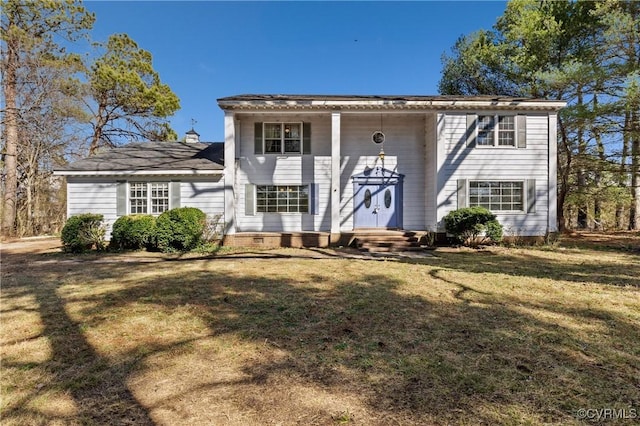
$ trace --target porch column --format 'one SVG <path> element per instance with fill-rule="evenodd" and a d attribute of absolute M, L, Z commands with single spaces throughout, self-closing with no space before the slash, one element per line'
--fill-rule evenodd
<path fill-rule="evenodd" d="M 236 171 L 235 164 L 236 152 L 235 145 L 236 141 L 235 134 L 235 121 L 234 113 L 230 111 L 225 111 L 224 120 L 224 130 L 225 134 L 224 147 L 224 213 L 225 233 L 229 235 L 236 233 L 235 215 L 235 207 L 236 203 L 235 194 L 235 180 Z"/>
<path fill-rule="evenodd" d="M 336 243 L 340 237 L 340 203 L 341 195 L 340 186 L 341 164 L 341 154 L 340 150 L 341 136 L 341 115 L 340 111 L 334 111 L 331 115 L 331 191 L 331 242 Z"/>
<path fill-rule="evenodd" d="M 557 113 L 550 113 L 548 120 L 548 186 L 547 190 L 548 194 L 548 216 L 547 233 L 558 233 L 557 204 L 557 121 Z"/>

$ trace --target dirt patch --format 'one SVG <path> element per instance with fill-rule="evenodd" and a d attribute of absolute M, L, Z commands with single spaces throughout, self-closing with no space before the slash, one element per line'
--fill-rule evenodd
<path fill-rule="evenodd" d="M 28 253 L 33 254 L 37 254 L 59 252 L 61 249 L 61 240 L 57 237 L 36 237 L 32 238 L 26 238 L 3 242 L 0 245 L 0 252 L 3 254 L 24 254 Z"/>
<path fill-rule="evenodd" d="M 608 233 L 602 233 L 586 231 L 580 231 L 567 234 L 562 236 L 561 241 L 561 245 L 566 246 L 576 246 L 593 249 L 626 250 L 640 252 L 640 232 L 634 231 L 624 231 Z"/>

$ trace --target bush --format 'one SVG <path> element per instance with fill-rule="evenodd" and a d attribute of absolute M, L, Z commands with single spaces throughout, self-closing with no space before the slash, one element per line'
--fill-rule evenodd
<path fill-rule="evenodd" d="M 153 215 L 139 214 L 135 214 L 120 217 L 115 222 L 113 226 L 110 247 L 117 250 L 138 250 L 144 248 L 148 250 L 153 250 L 156 246 L 156 219 Z"/>
<path fill-rule="evenodd" d="M 105 246 L 104 239 L 106 229 L 103 224 L 103 215 L 87 213 L 69 217 L 63 228 L 61 235 L 62 247 L 65 252 L 79 253 L 91 249 L 95 246 L 96 250 L 103 250 Z"/>
<path fill-rule="evenodd" d="M 156 222 L 156 231 L 157 245 L 160 250 L 164 252 L 192 250 L 200 244 L 206 224 L 206 214 L 197 208 L 189 207 L 182 207 L 173 209 L 162 213 L 158 218 Z"/>
<path fill-rule="evenodd" d="M 502 226 L 497 220 L 495 215 L 485 208 L 481 207 L 469 207 L 456 210 L 451 212 L 444 217 L 445 226 L 448 233 L 453 235 L 456 240 L 465 245 L 475 245 L 485 241 L 487 239 L 493 242 L 501 241 L 502 235 Z"/>

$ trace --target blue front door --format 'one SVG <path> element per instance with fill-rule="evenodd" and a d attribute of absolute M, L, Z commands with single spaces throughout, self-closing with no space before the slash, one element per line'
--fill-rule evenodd
<path fill-rule="evenodd" d="M 389 170 L 378 168 L 353 177 L 354 185 L 354 228 L 401 228 L 400 202 L 401 198 L 402 176 Z"/>
<path fill-rule="evenodd" d="M 355 204 L 354 228 L 398 228 L 396 210 L 395 193 L 396 185 L 366 185 L 360 185 L 358 193 L 355 194 L 356 206 Z"/>

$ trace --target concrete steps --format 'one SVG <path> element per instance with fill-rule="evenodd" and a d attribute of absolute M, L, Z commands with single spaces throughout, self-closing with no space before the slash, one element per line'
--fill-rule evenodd
<path fill-rule="evenodd" d="M 392 252 L 415 251 L 419 251 L 423 250 L 419 242 L 419 238 L 415 232 L 407 231 L 381 230 L 363 230 L 361 231 L 356 231 L 353 240 L 353 245 L 360 250 L 364 252 Z"/>

